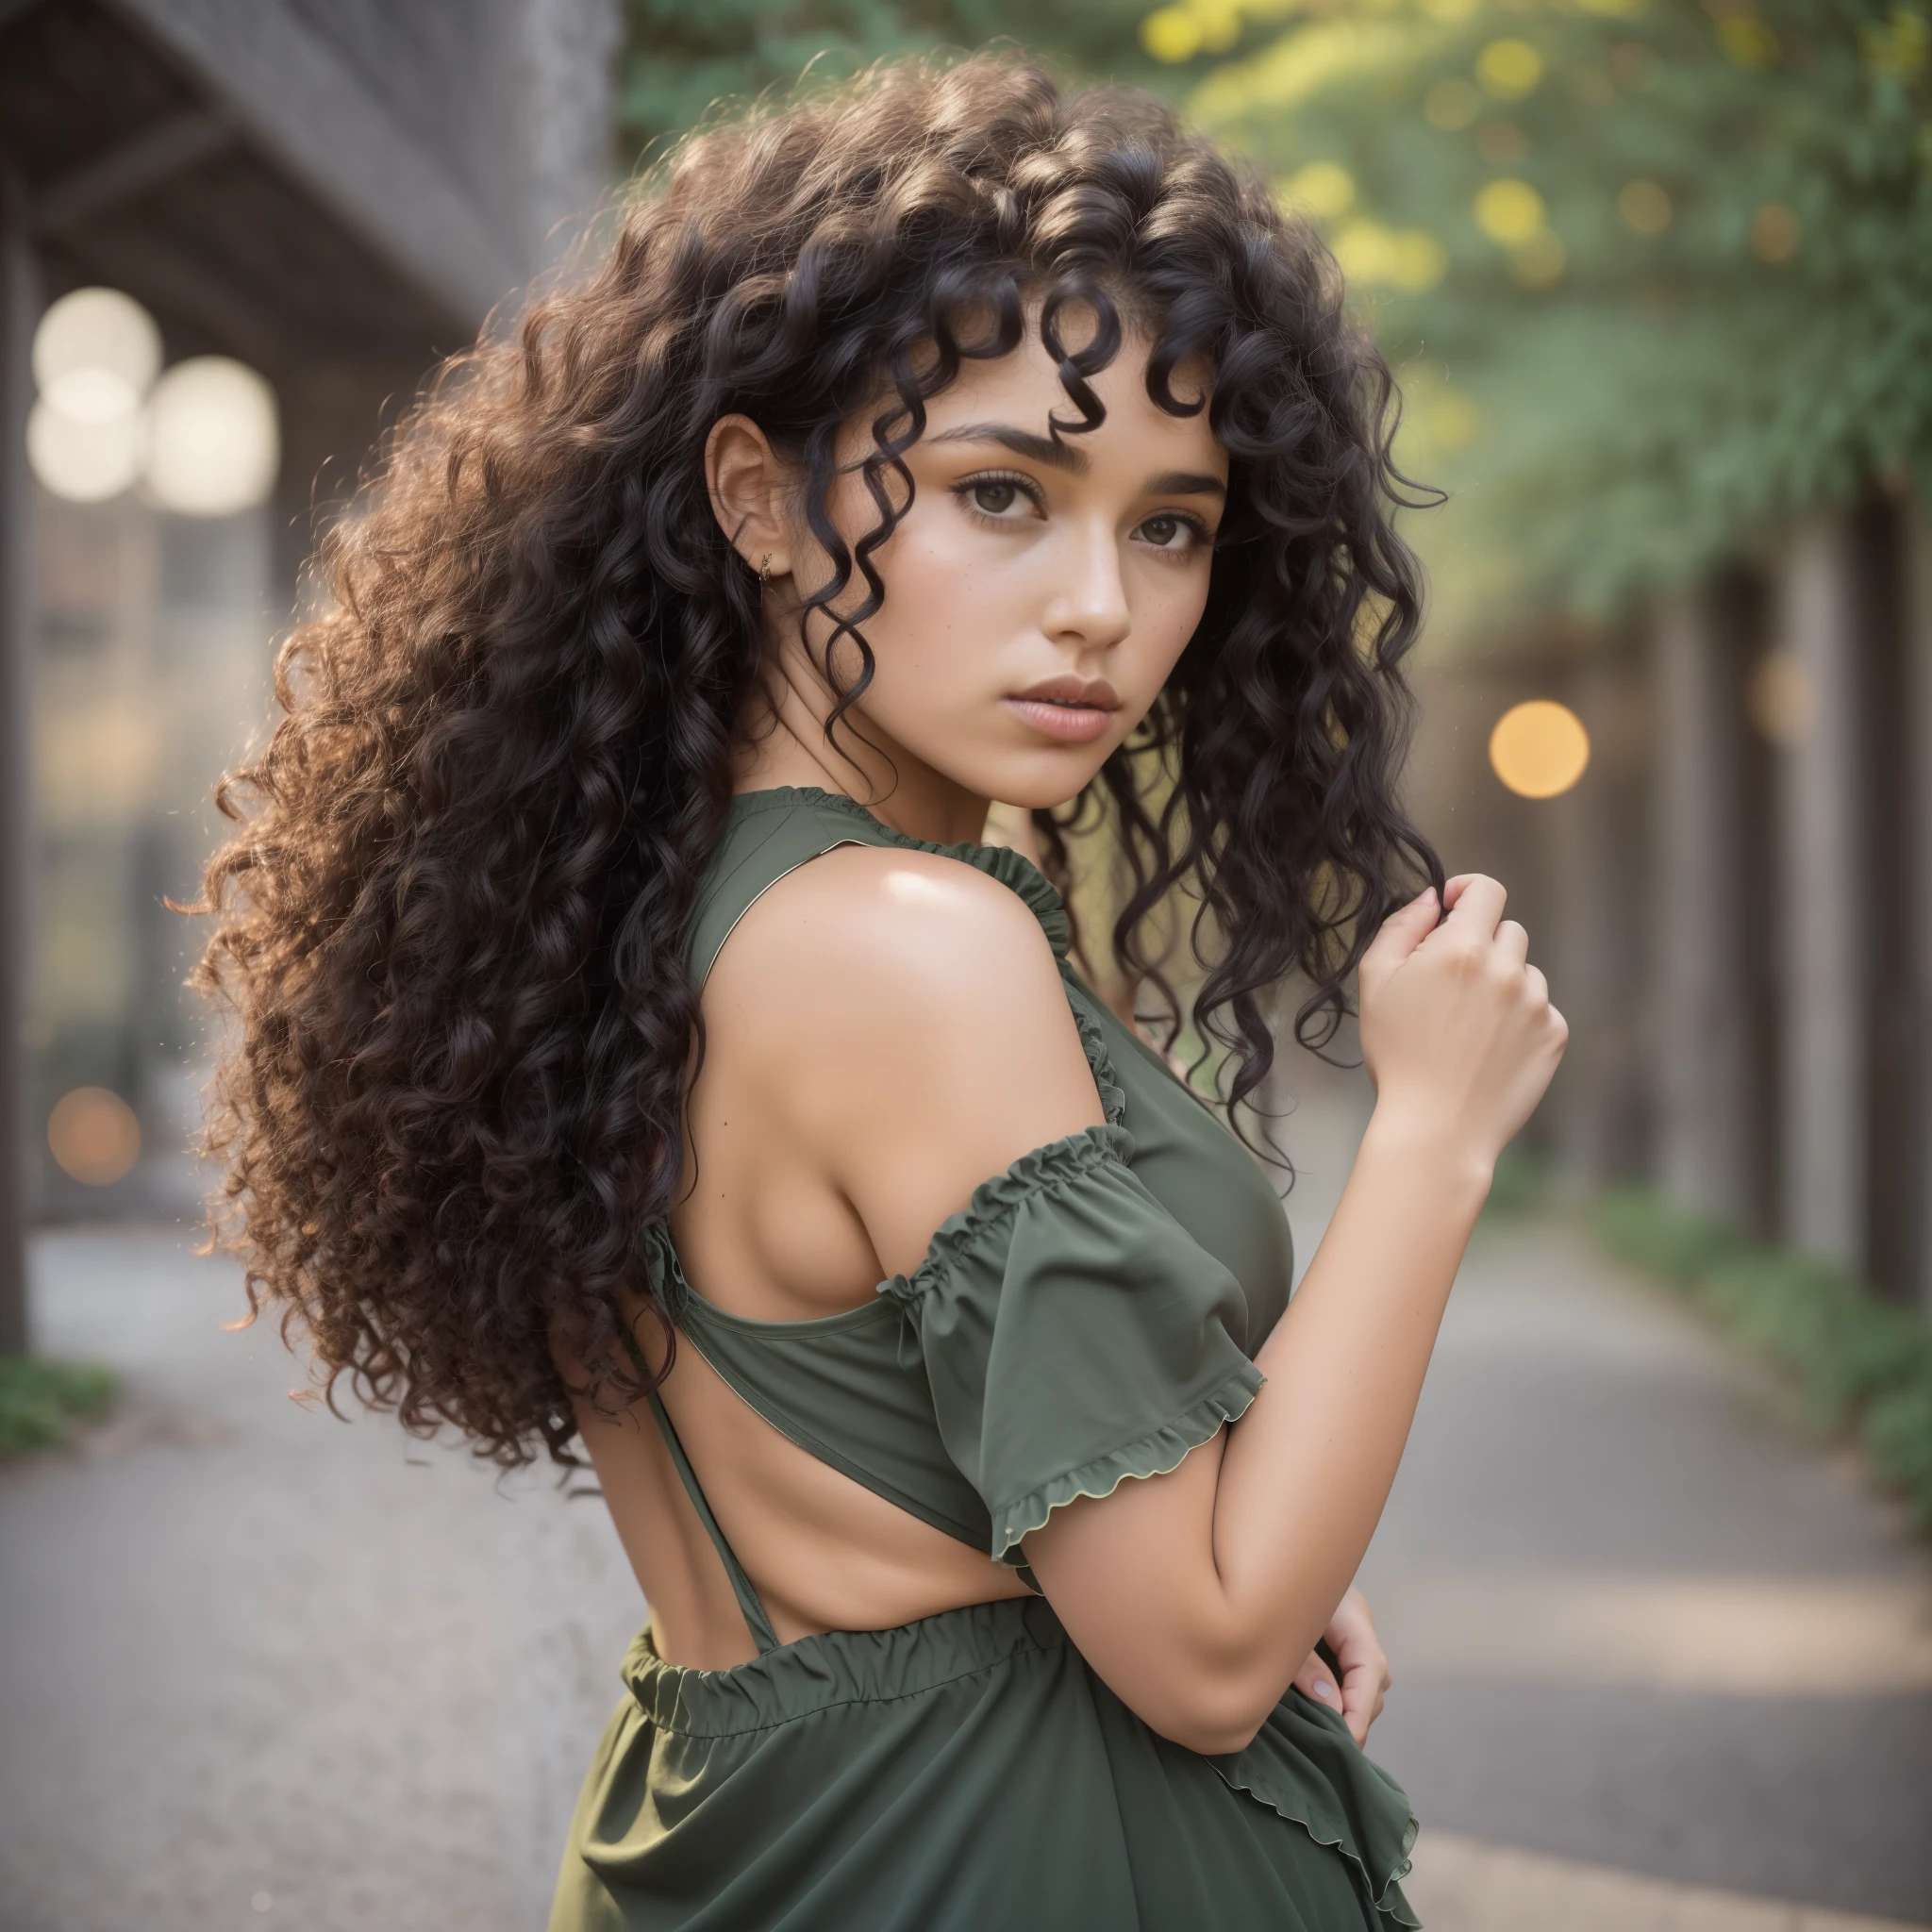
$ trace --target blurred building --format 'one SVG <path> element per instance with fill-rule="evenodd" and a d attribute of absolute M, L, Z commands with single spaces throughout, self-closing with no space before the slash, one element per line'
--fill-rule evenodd
<path fill-rule="evenodd" d="M 1455 668 L 1424 672 L 1418 805 L 1453 866 L 1478 866 L 1507 878 L 1573 1026 L 1573 1047 L 1536 1131 L 1573 1185 L 1638 1176 L 1736 1229 L 1814 1252 L 1932 1312 L 1932 518 L 1903 491 L 1880 488 L 1852 507 L 1822 512 L 1674 601 L 1607 636 L 1537 631 Z M 1585 727 L 1589 761 L 1546 796 L 1511 772 L 1492 735 L 1512 706 L 1533 699 L 1559 700 Z"/>
<path fill-rule="evenodd" d="M 5 605 L 0 902 L 9 909 L 4 1004 L 22 1020 L 0 1047 L 0 1167 L 41 1212 L 111 1211 L 177 1206 L 180 1146 L 200 1075 L 199 1024 L 177 992 L 192 937 L 160 898 L 191 891 L 212 836 L 209 786 L 266 717 L 272 639 L 287 622 L 315 509 L 345 491 L 380 428 L 439 355 L 458 346 L 561 244 L 608 180 L 613 0 L 0 0 L 0 187 L 4 187 L 5 487 L 0 514 Z M 58 298 L 84 288 L 119 291 L 122 330 L 139 350 L 144 310 L 156 351 L 138 378 L 141 454 L 123 475 L 91 457 L 82 419 L 119 405 L 95 370 L 70 383 L 74 469 L 43 407 L 35 464 L 26 461 L 27 429 L 52 365 L 33 366 L 34 333 Z M 224 386 L 270 456 L 248 499 L 194 482 L 235 433 L 192 411 Z M 150 1153 L 114 1181 L 116 1114 L 121 1103 Z M 0 1189 L 0 1251 L 11 1257 L 26 1205 Z M 77 1091 L 65 1116 L 70 1173 L 49 1156 L 48 1121 Z M 0 1348 L 19 1345 L 6 1310 L 18 1302 L 0 1277 Z"/>

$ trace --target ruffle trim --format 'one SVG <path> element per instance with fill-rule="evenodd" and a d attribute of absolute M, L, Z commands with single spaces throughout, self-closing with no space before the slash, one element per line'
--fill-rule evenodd
<path fill-rule="evenodd" d="M 947 1219 L 932 1237 L 925 1256 L 909 1275 L 896 1275 L 879 1284 L 876 1291 L 909 1306 L 957 1269 L 962 1257 L 984 1241 L 1004 1233 L 1019 1208 L 1032 1198 L 1055 1191 L 1113 1161 L 1125 1166 L 1134 1151 L 1132 1138 L 1124 1127 L 1111 1124 L 1091 1127 L 1025 1153 L 1003 1172 L 979 1184 L 966 1207 Z"/>
<path fill-rule="evenodd" d="M 991 1553 L 995 1560 L 1018 1566 L 1024 1561 L 1018 1552 L 1024 1537 L 1045 1524 L 1054 1510 L 1082 1497 L 1106 1498 L 1124 1480 L 1165 1474 L 1177 1468 L 1187 1455 L 1246 1412 L 1266 1379 L 1258 1369 L 1248 1362 L 1224 1384 L 1163 1425 L 1131 1442 L 1070 1470 L 994 1510 Z"/>
<path fill-rule="evenodd" d="M 1385 1872 L 1374 1871 L 1346 1824 L 1334 1821 L 1318 1822 L 1312 1814 L 1319 1808 L 1305 1792 L 1291 1764 L 1269 1764 L 1266 1759 L 1282 1756 L 1294 1748 L 1283 1739 L 1269 1739 L 1266 1725 L 1254 1743 L 1239 1754 L 1207 1759 L 1229 1787 L 1266 1805 L 1283 1818 L 1301 1826 L 1315 1843 L 1337 1851 L 1358 1868 L 1376 1911 L 1410 1932 L 1419 1932 L 1421 1924 L 1399 1887 L 1412 1868 L 1412 1854 L 1420 1825 L 1400 1788 L 1366 1757 L 1360 1759 L 1361 1772 L 1380 1788 L 1366 1796 L 1400 1802 L 1407 1814 L 1399 1847 Z M 1338 1713 L 1324 1711 L 1321 1716 L 1344 1724 Z M 1278 1724 L 1283 1707 L 1267 1723 Z M 1358 1750 L 1343 1725 L 1348 1747 Z M 1321 1776 L 1321 1783 L 1332 1786 L 1334 1780 Z"/>
<path fill-rule="evenodd" d="M 1068 958 L 1072 929 L 1063 901 L 1054 887 L 1032 862 L 1012 848 L 972 842 L 945 844 L 920 840 L 886 824 L 855 799 L 812 787 L 781 787 L 741 795 L 741 809 L 802 808 L 827 811 L 865 828 L 888 845 L 927 852 L 968 864 L 1009 889 L 1025 903 L 1045 933 L 1067 987 L 1069 1002 L 1108 1124 L 1117 1126 L 1124 1121 L 1126 1102 L 1098 1023 L 1088 1014 L 1074 991 L 1074 976 Z"/>

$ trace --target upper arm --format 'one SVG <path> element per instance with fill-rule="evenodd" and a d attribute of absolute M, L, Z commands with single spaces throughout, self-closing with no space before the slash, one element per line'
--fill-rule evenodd
<path fill-rule="evenodd" d="M 938 1225 L 968 1202 L 975 1187 L 1028 1151 L 1101 1122 L 1103 1111 L 1051 947 L 1032 912 L 1010 891 L 961 862 L 926 854 L 854 845 L 831 851 L 783 878 L 753 906 L 722 951 L 706 990 L 707 1012 L 737 1030 L 761 1072 L 762 1098 L 855 1208 L 887 1271 L 907 1272 L 918 1263 Z"/>

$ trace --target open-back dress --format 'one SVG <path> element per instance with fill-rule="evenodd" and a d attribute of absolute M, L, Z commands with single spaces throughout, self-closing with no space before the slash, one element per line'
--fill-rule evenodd
<path fill-rule="evenodd" d="M 651 1403 L 679 1474 L 728 1573 L 759 1654 L 721 1671 L 664 1662 L 646 1625 L 622 1665 L 625 1688 L 578 1798 L 553 1910 L 550 1932 L 1335 1932 L 1417 1924 L 1399 1889 L 1417 1827 L 1402 1790 L 1355 1745 L 1340 1714 L 1291 1689 L 1244 1750 L 1204 1757 L 1157 1735 L 1099 1680 L 1039 1594 L 952 1609 L 894 1628 L 816 1633 L 781 1646 L 656 1396 Z M 777 880 L 828 850 L 850 843 L 938 853 L 990 874 L 1026 902 L 1052 942 L 1106 1121 L 1024 1155 L 941 1227 L 915 1271 L 881 1283 L 868 1305 L 822 1319 L 769 1324 L 724 1312 L 686 1281 L 667 1231 L 654 1237 L 656 1282 L 681 1333 L 743 1400 L 798 1445 L 914 1515 L 1029 1576 L 1020 1545 L 1059 1505 L 1169 1470 L 1247 1407 L 1264 1379 L 1250 1358 L 1287 1304 L 1290 1236 L 1275 1192 L 1246 1150 L 1072 970 L 1062 902 L 1032 864 L 1001 846 L 935 846 L 893 831 L 843 796 L 792 787 L 739 796 L 701 891 L 690 949 L 700 982 L 746 909 Z"/>

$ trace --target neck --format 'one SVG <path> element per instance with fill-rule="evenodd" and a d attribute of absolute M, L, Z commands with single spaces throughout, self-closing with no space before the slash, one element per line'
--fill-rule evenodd
<path fill-rule="evenodd" d="M 963 787 L 904 748 L 867 716 L 862 704 L 850 708 L 828 737 L 825 724 L 833 705 L 829 693 L 815 684 L 806 690 L 781 671 L 769 691 L 759 694 L 740 733 L 733 771 L 733 790 L 740 793 L 785 786 L 812 787 L 851 797 L 893 830 L 934 843 L 977 842 L 983 838 L 990 800 Z"/>

